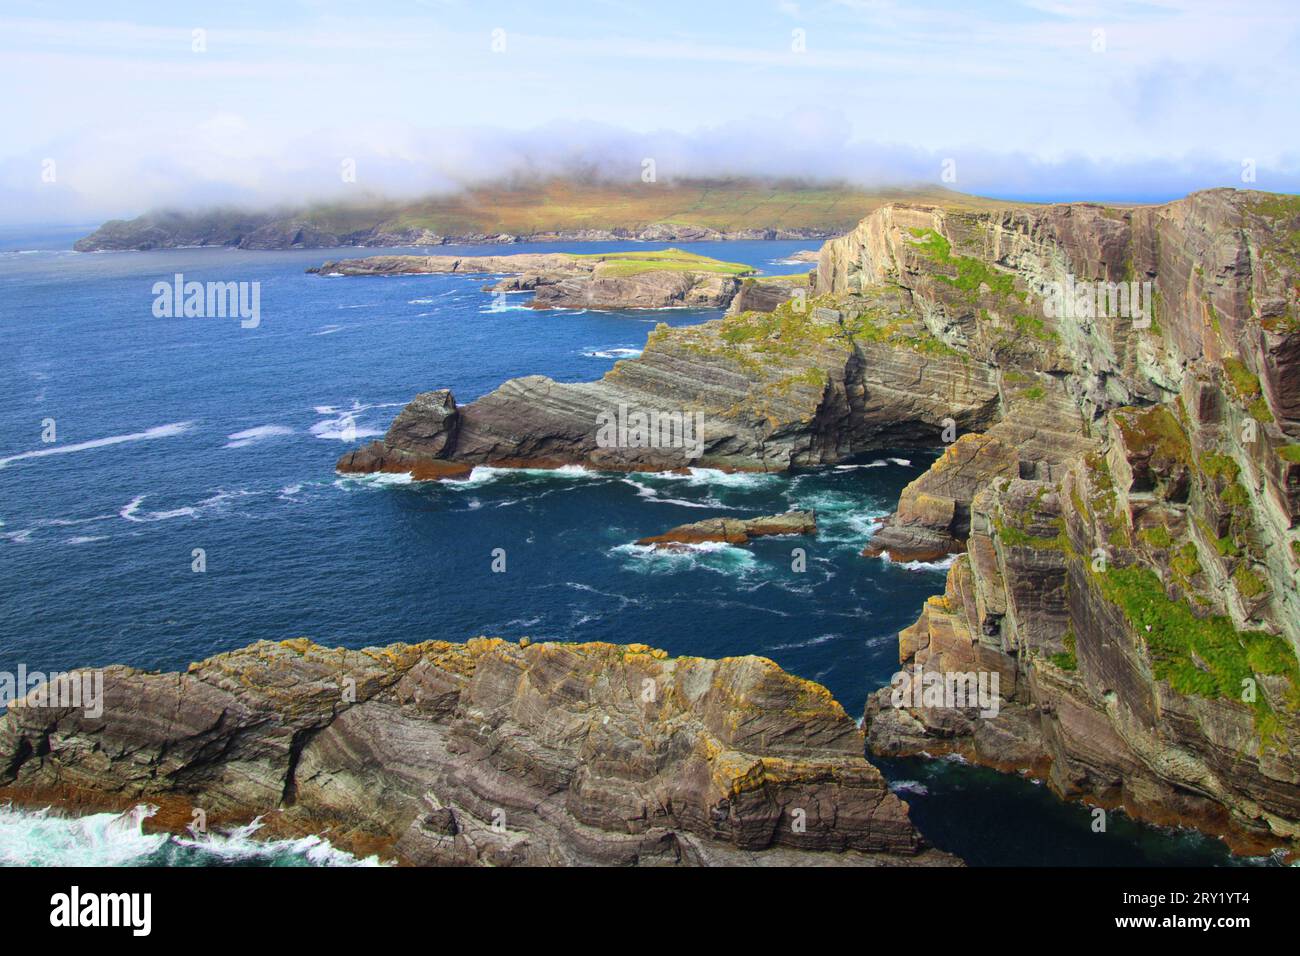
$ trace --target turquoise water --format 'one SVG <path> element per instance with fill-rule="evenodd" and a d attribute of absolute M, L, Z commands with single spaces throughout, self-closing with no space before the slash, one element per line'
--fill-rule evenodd
<path fill-rule="evenodd" d="M 353 251 L 244 252 L 218 249 L 79 255 L 66 251 L 68 240 L 0 238 L 0 608 L 0 669 L 49 670 L 116 663 L 168 670 L 254 640 L 308 636 L 322 644 L 353 646 L 480 635 L 648 643 L 679 655 L 761 654 L 828 687 L 853 716 L 897 668 L 896 634 L 943 585 L 943 566 L 898 567 L 858 556 L 874 525 L 933 456 L 883 451 L 847 467 L 783 476 L 733 476 L 701 469 L 682 476 L 476 470 L 469 481 L 411 484 L 396 478 L 340 478 L 332 465 L 345 448 L 382 433 L 401 405 L 420 390 L 450 386 L 464 403 L 513 376 L 541 373 L 565 382 L 596 379 L 619 358 L 636 355 L 655 323 L 692 324 L 718 316 L 716 311 L 534 313 L 516 296 L 503 308 L 481 290 L 482 277 L 330 278 L 304 274 L 307 267 Z M 936 843 L 974 862 L 1211 862 L 1226 859 L 1216 842 L 1134 826 L 1091 840 L 1086 861 L 1075 844 L 1091 834 L 1087 812 L 1062 806 L 1032 783 L 947 764 L 901 764 L 888 770 Z M 11 812 L 0 825 L 0 860 L 37 860 L 48 843 L 92 858 L 115 839 L 127 841 L 110 862 L 223 862 L 213 845 L 145 837 L 136 822 L 81 824 Z M 815 540 L 771 540 L 663 556 L 632 546 L 636 539 L 704 516 L 770 514 L 796 507 L 817 509 L 821 532 Z M 154 318 L 152 284 L 178 273 L 192 280 L 261 282 L 261 324 L 246 330 L 234 319 Z M 784 274 L 793 268 L 781 260 L 808 243 L 729 242 L 687 245 L 693 250 Z M 322 862 L 331 850 L 290 844 L 242 862 Z M 459 253 L 627 248 L 625 243 L 439 249 Z M 795 545 L 808 551 L 807 572 L 790 568 Z M 496 547 L 508 553 L 507 574 L 490 571 Z M 58 442 L 40 441 L 46 419 L 54 419 Z M 196 547 L 206 552 L 206 573 L 190 569 Z M 252 833 L 226 835 L 244 848 Z"/>

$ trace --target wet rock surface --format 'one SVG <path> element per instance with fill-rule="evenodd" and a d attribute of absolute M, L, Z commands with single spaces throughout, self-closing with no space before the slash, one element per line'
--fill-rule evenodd
<path fill-rule="evenodd" d="M 665 547 L 713 542 L 744 544 L 755 537 L 793 535 L 813 535 L 817 530 L 815 513 L 811 511 L 792 511 L 784 514 L 747 519 L 713 518 L 678 526 L 661 534 L 640 539 L 635 544 Z"/>
<path fill-rule="evenodd" d="M 928 848 L 908 820 L 907 808 L 863 756 L 863 734 L 823 687 L 787 674 L 766 658 L 675 658 L 643 645 L 512 643 L 491 639 L 348 650 L 323 648 L 303 640 L 256 644 L 194 664 L 184 673 L 147 673 L 118 665 L 104 671 L 103 714 L 90 718 L 83 710 L 15 705 L 0 721 L 0 795 L 24 804 L 103 810 L 148 801 L 163 807 L 155 822 L 181 830 L 201 808 L 210 827 L 263 817 L 271 835 L 327 831 L 333 843 L 409 864 L 832 865 L 953 864 L 954 858 Z"/>

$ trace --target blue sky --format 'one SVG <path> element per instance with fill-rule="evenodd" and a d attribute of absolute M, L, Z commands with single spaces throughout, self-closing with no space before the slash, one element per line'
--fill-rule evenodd
<path fill-rule="evenodd" d="M 1242 185 L 1242 163 L 1252 161 L 1258 188 L 1300 191 L 1300 16 L 1286 0 L 1229 3 L 1194 0 L 940 2 L 911 0 L 796 0 L 525 3 L 460 0 L 170 3 L 6 0 L 0 10 L 0 79 L 11 94 L 0 99 L 0 215 L 11 221 L 54 221 L 136 213 L 154 205 L 289 201 L 370 193 L 413 194 L 520 171 L 551 173 L 581 168 L 636 180 L 644 158 L 655 158 L 660 177 L 735 173 L 844 178 L 865 183 L 940 182 L 944 160 L 953 160 L 958 190 L 1030 198 L 1162 199 L 1212 185 Z M 356 183 L 343 183 L 340 166 L 355 161 Z"/>

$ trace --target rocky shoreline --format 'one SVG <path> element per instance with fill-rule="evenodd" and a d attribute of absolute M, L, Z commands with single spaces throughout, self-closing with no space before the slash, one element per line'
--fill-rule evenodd
<path fill-rule="evenodd" d="M 947 446 L 943 457 L 909 488 L 867 551 L 906 561 L 955 555 L 945 595 L 927 602 L 916 625 L 900 634 L 900 663 L 911 672 L 998 674 L 1002 705 L 992 718 L 959 706 L 895 707 L 886 688 L 865 714 L 871 746 L 878 754 L 956 753 L 989 766 L 1035 773 L 1063 797 L 1123 808 L 1140 819 L 1193 825 L 1249 850 L 1300 845 L 1300 589 L 1300 300 L 1300 199 L 1246 191 L 1212 190 L 1161 206 L 1119 209 L 1088 203 L 982 211 L 913 203 L 887 204 L 822 249 L 807 295 L 687 328 L 656 328 L 640 358 L 619 363 L 598 383 L 562 384 L 537 376 L 514 380 L 463 408 L 445 391 L 421 395 L 381 441 L 342 457 L 340 472 L 405 471 L 434 478 L 479 464 L 579 465 L 614 470 L 673 470 L 684 466 L 680 450 L 646 441 L 599 442 L 600 417 L 619 407 L 701 416 L 699 467 L 767 471 L 828 464 L 884 448 Z"/>
<path fill-rule="evenodd" d="M 321 648 L 304 639 L 256 644 L 194 664 L 184 673 L 159 674 L 114 665 L 103 672 L 102 715 L 43 705 L 32 696 L 0 717 L 0 799 L 85 812 L 152 802 L 160 808 L 149 824 L 180 833 L 200 819 L 211 829 L 263 819 L 267 836 L 322 833 L 341 848 L 408 865 L 949 865 L 960 862 L 927 846 L 908 819 L 908 809 L 863 755 L 863 734 L 823 687 L 787 674 L 766 658 L 680 659 L 643 645 L 532 643 L 480 638 L 461 644 L 438 641 L 355 650 Z"/>
<path fill-rule="evenodd" d="M 468 257 L 446 256 L 379 256 L 326 262 L 307 273 L 336 277 L 448 274 L 505 276 L 483 290 L 498 294 L 533 292 L 529 305 L 533 309 L 602 309 L 729 308 L 739 300 L 749 303 L 779 302 L 789 297 L 792 286 L 807 286 L 807 276 L 765 278 L 754 276 L 755 269 L 672 248 L 658 251 L 585 254 L 558 253 Z"/>
<path fill-rule="evenodd" d="M 461 407 L 446 388 L 418 394 L 380 440 L 341 457 L 340 473 L 403 472 L 422 480 L 462 477 L 478 465 L 676 471 L 689 467 L 782 472 L 891 448 L 945 448 L 867 545 L 867 553 L 905 561 L 954 555 L 945 588 L 899 636 L 900 681 L 871 697 L 864 716 L 867 744 L 876 755 L 957 754 L 979 765 L 1034 774 L 1062 797 L 1223 836 L 1239 852 L 1300 850 L 1300 247 L 1300 198 L 1220 188 L 1160 206 L 1121 209 L 1086 203 L 985 210 L 907 202 L 884 205 L 822 249 L 806 287 L 758 290 L 746 301 L 740 274 L 725 318 L 681 328 L 656 327 L 639 358 L 620 361 L 600 381 L 570 384 L 528 375 Z M 677 664 L 646 648 L 475 643 L 350 652 L 263 644 L 166 676 L 111 669 L 118 702 L 107 725 L 17 708 L 0 721 L 11 794 L 202 795 L 219 810 L 267 812 L 364 836 L 409 862 L 784 862 L 790 852 L 833 862 L 931 859 L 830 696 L 756 658 Z M 486 794 L 509 794 L 530 816 L 527 850 L 484 834 Z M 996 707 L 920 693 L 932 681 L 995 676 Z M 617 734 L 634 712 L 657 732 L 599 738 L 599 748 L 572 750 L 573 731 Z M 783 822 L 812 799 L 816 840 L 789 842 Z M 337 707 L 338 660 L 366 689 L 359 706 Z M 654 708 L 637 710 L 633 688 L 648 679 L 661 693 Z M 385 274 L 408 263 L 358 259 L 357 274 Z M 432 755 L 412 771 L 393 756 L 422 746 Z M 571 273 L 534 286 L 555 287 L 588 270 L 566 264 Z"/>

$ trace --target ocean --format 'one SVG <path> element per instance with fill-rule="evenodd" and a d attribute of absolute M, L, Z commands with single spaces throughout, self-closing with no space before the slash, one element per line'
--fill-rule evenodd
<path fill-rule="evenodd" d="M 859 555 L 874 526 L 935 454 L 884 450 L 847 466 L 785 475 L 732 475 L 701 469 L 678 475 L 476 469 L 468 481 L 412 483 L 397 476 L 340 477 L 332 466 L 345 449 L 380 434 L 416 392 L 448 386 L 464 404 L 512 377 L 540 373 L 566 383 L 597 379 L 619 359 L 637 355 L 654 324 L 687 325 L 718 317 L 716 309 L 648 312 L 532 311 L 525 296 L 493 297 L 482 291 L 484 277 L 442 275 L 375 278 L 324 277 L 304 272 L 328 259 L 385 251 L 459 254 L 622 249 L 627 243 L 562 243 L 407 250 L 301 250 L 273 252 L 203 249 L 93 254 L 71 253 L 72 232 L 0 235 L 0 670 L 48 671 L 118 663 L 168 671 L 256 640 L 306 636 L 323 645 L 351 647 L 479 636 L 647 643 L 676 655 L 760 654 L 829 688 L 853 717 L 897 669 L 897 631 L 913 622 L 924 600 L 944 588 L 944 564 L 897 566 Z M 1088 810 L 1059 802 L 1040 783 L 948 761 L 880 761 L 927 837 L 973 864 L 1201 864 L 1230 862 L 1222 843 L 1201 836 L 1114 819 L 1106 834 L 1093 834 Z M 143 813 L 64 818 L 49 812 L 0 810 L 0 864 L 321 865 L 363 863 L 317 840 L 262 843 L 250 828 L 195 840 L 143 832 Z M 793 508 L 817 509 L 819 536 L 659 555 L 633 541 L 704 516 L 772 514 Z M 260 283 L 260 324 L 245 329 L 236 318 L 155 318 L 153 284 L 185 280 Z M 776 274 L 808 268 L 782 262 L 808 242 L 719 242 L 679 246 Z M 791 548 L 807 548 L 807 572 L 792 571 Z M 506 550 L 507 573 L 492 573 L 492 551 Z M 207 570 L 192 570 L 200 548 Z"/>

